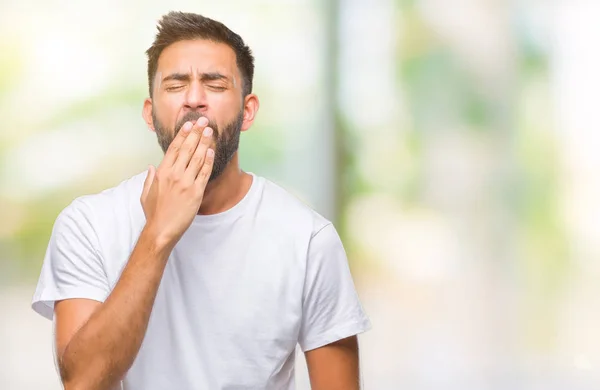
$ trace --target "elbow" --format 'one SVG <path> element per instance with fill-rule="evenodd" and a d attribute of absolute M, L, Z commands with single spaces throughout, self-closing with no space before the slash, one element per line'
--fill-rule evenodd
<path fill-rule="evenodd" d="M 82 384 L 72 380 L 66 381 L 62 380 L 64 390 L 84 390 L 87 388 Z"/>
<path fill-rule="evenodd" d="M 99 387 L 96 385 L 91 384 L 93 383 L 89 383 L 89 381 L 85 382 L 81 380 L 69 379 L 71 380 L 64 381 L 63 379 L 63 386 L 64 390 L 95 390 L 104 389 L 104 387 Z"/>
<path fill-rule="evenodd" d="M 60 376 L 61 380 L 64 390 L 87 390 L 96 389 L 87 381 L 83 380 L 84 375 L 77 375 L 69 370 L 68 371 L 64 365 L 59 365 Z"/>
<path fill-rule="evenodd" d="M 79 380 L 71 375 L 65 375 L 64 370 L 61 369 L 61 381 L 63 385 L 64 390 L 88 390 L 89 388 Z"/>
<path fill-rule="evenodd" d="M 83 373 L 74 375 L 70 374 L 68 375 L 61 369 L 61 379 L 64 390 L 112 390 L 121 389 L 119 385 L 121 379 L 111 376 L 95 375 L 98 373 Z"/>

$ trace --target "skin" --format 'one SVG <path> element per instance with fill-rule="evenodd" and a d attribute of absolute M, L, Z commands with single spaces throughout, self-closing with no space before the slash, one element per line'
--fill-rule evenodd
<path fill-rule="evenodd" d="M 146 217 L 146 223 L 117 284 L 105 302 L 83 299 L 69 299 L 55 303 L 56 347 L 61 377 L 66 390 L 114 389 L 131 366 L 143 340 L 158 287 L 170 253 L 197 214 L 212 214 L 222 212 L 236 205 L 249 190 L 253 177 L 240 170 L 237 151 L 221 174 L 209 182 L 214 159 L 215 137 L 229 137 L 226 133 L 214 134 L 203 117 L 186 123 L 178 132 L 158 168 L 150 166 L 140 200 Z M 252 125 L 259 107 L 259 99 L 253 94 L 242 97 L 242 84 L 234 51 L 226 45 L 203 40 L 175 42 L 164 50 L 158 61 L 157 80 L 152 98 L 145 99 L 143 107 L 143 117 L 150 129 L 157 131 L 152 114 L 153 106 L 155 117 L 167 131 L 175 135 L 175 125 L 191 112 L 199 112 L 222 130 L 243 111 L 240 131 L 247 131 Z M 358 389 L 358 347 L 355 336 L 305 353 L 312 389 Z"/>
<path fill-rule="evenodd" d="M 311 388 L 314 390 L 360 390 L 359 363 L 359 353 L 357 337 L 352 336 L 313 350 L 305 352 L 305 357 L 310 378 Z"/>

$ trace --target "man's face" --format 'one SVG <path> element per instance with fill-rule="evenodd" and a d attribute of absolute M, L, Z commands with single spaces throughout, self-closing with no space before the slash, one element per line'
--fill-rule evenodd
<path fill-rule="evenodd" d="M 157 73 L 154 81 L 152 105 L 152 117 L 159 144 L 165 153 L 177 133 L 186 121 L 195 121 L 203 115 L 209 119 L 209 125 L 213 130 L 215 158 L 211 180 L 220 175 L 238 149 L 240 132 L 243 120 L 243 104 L 241 80 L 236 62 L 235 54 L 229 46 L 204 40 L 195 40 L 191 41 L 180 41 L 169 46 L 161 53 L 158 63 Z"/>

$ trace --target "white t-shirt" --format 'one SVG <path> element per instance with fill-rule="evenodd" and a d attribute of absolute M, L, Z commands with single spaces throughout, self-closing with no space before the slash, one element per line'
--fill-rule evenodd
<path fill-rule="evenodd" d="M 368 330 L 370 325 L 357 296 L 341 241 L 332 224 L 277 185 L 252 173 L 253 181 L 248 194 L 230 210 L 214 215 L 198 215 L 171 253 L 158 291 L 142 346 L 123 382 L 123 388 L 129 390 L 198 389 L 294 389 L 295 348 L 298 343 L 304 352 Z M 146 221 L 139 199 L 147 172 L 143 172 L 102 193 L 78 198 L 62 211 L 55 222 L 32 305 L 34 310 L 52 320 L 54 301 L 71 298 L 87 298 L 103 302 L 114 288 Z"/>

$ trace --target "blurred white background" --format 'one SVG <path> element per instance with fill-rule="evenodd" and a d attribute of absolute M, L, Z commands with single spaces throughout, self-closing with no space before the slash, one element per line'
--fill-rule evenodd
<path fill-rule="evenodd" d="M 255 91 L 262 101 L 255 127 L 241 138 L 242 167 L 281 184 L 336 223 L 346 245 L 355 281 L 374 329 L 360 337 L 364 389 L 593 389 L 600 387 L 600 227 L 600 136 L 600 46 L 594 42 L 600 34 L 600 2 L 591 0 L 554 1 L 448 0 L 355 0 L 171 1 L 130 1 L 78 2 L 28 0 L 0 2 L 0 309 L 0 389 L 60 389 L 52 358 L 52 324 L 33 313 L 29 305 L 54 219 L 73 198 L 109 187 L 161 160 L 161 150 L 141 119 L 142 101 L 147 96 L 145 51 L 154 39 L 156 21 L 169 10 L 197 12 L 225 23 L 244 38 L 256 55 Z M 309 389 L 304 364 L 298 355 L 298 389 Z"/>

